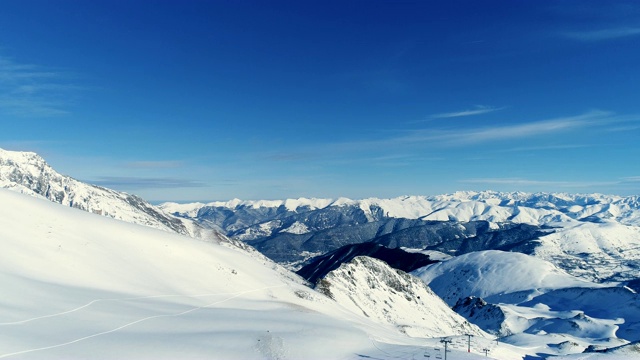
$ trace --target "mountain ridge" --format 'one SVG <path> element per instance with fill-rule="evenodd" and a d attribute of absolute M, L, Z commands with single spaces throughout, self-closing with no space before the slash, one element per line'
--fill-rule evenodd
<path fill-rule="evenodd" d="M 63 175 L 54 170 L 41 156 L 32 152 L 22 152 L 0 149 L 0 187 L 37 197 L 43 198 L 56 203 L 86 211 L 92 213 L 176 233 L 204 238 L 216 235 L 187 219 L 175 217 L 152 205 L 138 196 L 82 182 L 69 176 Z"/>
<path fill-rule="evenodd" d="M 468 203 L 464 210 L 476 210 L 471 215 L 477 218 L 465 218 L 463 212 L 456 216 L 458 221 L 488 220 L 492 217 L 512 217 L 518 222 L 534 223 L 538 224 L 558 221 L 585 220 L 594 215 L 598 218 L 607 219 L 612 217 L 623 224 L 640 224 L 640 196 L 636 195 L 629 196 L 607 195 L 597 193 L 589 194 L 554 193 L 539 192 L 535 193 L 517 192 L 502 192 L 487 190 L 485 191 L 460 191 L 448 194 L 424 196 L 420 195 L 410 195 L 393 198 L 368 198 L 357 200 L 346 198 L 305 198 L 278 200 L 245 200 L 235 199 L 228 201 L 217 201 L 206 203 L 182 203 L 166 202 L 158 206 L 169 212 L 191 217 L 203 208 L 224 208 L 234 210 L 240 209 L 281 208 L 295 212 L 323 209 L 332 206 L 356 206 L 369 215 L 373 213 L 372 209 L 381 208 L 387 217 L 399 217 L 411 219 L 421 218 L 427 220 L 450 220 L 445 215 L 456 215 L 449 213 L 441 213 L 443 209 L 457 203 Z M 535 217 L 519 216 L 515 209 L 520 207 L 530 208 L 534 207 L 542 210 L 557 211 L 552 214 L 543 211 Z M 493 208 L 509 207 L 514 209 L 508 212 L 500 212 Z M 477 207 L 476 209 L 468 209 L 469 205 Z M 478 209 L 481 214 L 476 214 Z"/>

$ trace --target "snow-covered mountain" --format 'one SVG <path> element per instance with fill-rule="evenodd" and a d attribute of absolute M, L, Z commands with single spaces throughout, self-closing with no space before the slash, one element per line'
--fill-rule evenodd
<path fill-rule="evenodd" d="M 640 201 L 638 196 L 625 197 L 594 194 L 505 193 L 485 191 L 481 192 L 459 192 L 452 194 L 433 196 L 408 196 L 391 199 L 305 199 L 274 201 L 239 201 L 186 204 L 165 203 L 160 206 L 165 211 L 194 220 L 205 226 L 219 229 L 228 236 L 245 241 L 270 258 L 295 270 L 304 265 L 311 257 L 324 254 L 346 245 L 371 241 L 390 247 L 400 247 L 433 250 L 455 255 L 484 250 L 504 250 L 532 254 L 550 262 L 575 276 L 596 282 L 631 281 L 640 277 L 640 268 L 635 265 L 640 259 Z"/>
<path fill-rule="evenodd" d="M 392 324 L 411 336 L 427 337 L 448 336 L 469 334 L 488 337 L 479 329 L 454 312 L 434 293 L 419 279 L 399 270 L 389 267 L 385 262 L 365 256 L 359 256 L 347 263 L 342 264 L 339 268 L 328 273 L 318 284 L 318 289 L 352 311 L 358 312 L 379 322 Z"/>
<path fill-rule="evenodd" d="M 453 309 L 468 320 L 488 332 L 501 337 L 501 341 L 517 345 L 529 344 L 533 337 L 539 340 L 537 353 L 553 355 L 585 351 L 589 348 L 612 348 L 620 345 L 639 340 L 640 328 L 640 296 L 632 290 L 621 286 L 597 284 L 568 274 L 550 263 L 538 258 L 517 253 L 490 251 L 481 251 L 458 256 L 417 270 L 412 273 L 420 277 L 441 297 L 450 304 L 455 304 Z"/>
<path fill-rule="evenodd" d="M 193 222 L 182 218 L 177 218 L 150 204 L 137 196 L 81 182 L 68 176 L 61 175 L 48 165 L 44 159 L 35 153 L 11 151 L 0 149 L 0 187 L 30 195 L 44 198 L 63 205 L 128 222 L 148 226 L 159 229 L 199 237 L 215 236 L 210 232 L 205 233 L 204 229 Z"/>
<path fill-rule="evenodd" d="M 413 339 L 403 334 L 394 327 L 353 312 L 309 288 L 296 276 L 278 271 L 271 262 L 258 260 L 238 248 L 192 238 L 94 215 L 39 199 L 0 189 L 0 285 L 3 290 L 0 299 L 0 359 L 67 359 L 71 358 L 188 359 L 204 358 L 255 359 L 399 358 L 421 355 L 423 344 L 429 339 Z M 521 358 L 522 354 L 505 349 L 506 358 Z"/>
<path fill-rule="evenodd" d="M 407 358 L 439 354 L 439 336 L 452 335 L 453 358 L 467 354 L 463 331 L 476 333 L 474 352 L 486 349 L 499 359 L 519 359 L 527 355 L 546 357 L 612 348 L 612 353 L 634 354 L 640 323 L 637 289 L 640 276 L 640 231 L 638 227 L 638 197 L 588 195 L 466 192 L 430 197 L 405 197 L 393 199 L 338 200 L 316 199 L 198 204 L 165 204 L 157 208 L 135 196 L 87 184 L 55 172 L 36 154 L 0 150 L 0 186 L 38 199 L 0 189 L 0 238 L 4 249 L 0 257 L 0 288 L 10 290 L 0 300 L 0 358 L 86 358 L 98 351 L 110 358 L 198 358 L 214 356 L 229 358 Z M 436 256 L 442 262 L 417 271 L 424 283 L 371 258 L 352 258 L 360 247 L 387 247 Z M 282 257 L 282 264 L 342 248 L 323 257 L 334 271 L 321 273 L 318 288 L 338 302 L 315 291 L 302 279 L 255 252 L 248 244 L 254 245 L 264 253 Z M 451 311 L 435 294 L 444 298 L 457 312 L 487 331 L 505 338 L 493 343 L 485 334 Z M 597 358 L 602 353 L 590 353 L 584 358 Z M 236 237 L 230 241 L 217 230 Z M 417 339 L 406 335 L 433 337 Z M 90 215 L 76 209 L 103 215 Z"/>
<path fill-rule="evenodd" d="M 226 231 L 234 231 L 256 224 L 265 224 L 273 219 L 282 218 L 282 214 L 305 213 L 338 207 L 349 208 L 358 213 L 368 221 L 375 221 L 385 217 L 442 221 L 454 220 L 463 222 L 484 220 L 496 223 L 503 222 L 512 222 L 539 225 L 575 220 L 580 221 L 614 221 L 627 225 L 640 225 L 640 196 L 625 197 L 599 194 L 529 193 L 516 192 L 510 193 L 488 191 L 482 192 L 458 192 L 451 194 L 432 196 L 406 196 L 389 199 L 370 198 L 359 200 L 353 200 L 345 198 L 334 199 L 309 199 L 305 198 L 270 201 L 266 200 L 252 201 L 244 201 L 237 199 L 225 202 L 198 203 L 188 204 L 164 203 L 159 206 L 168 212 L 204 221 L 212 221 Z M 264 231 L 271 234 L 276 230 L 281 231 L 277 223 L 265 227 Z M 232 216 L 220 213 L 231 210 Z"/>
<path fill-rule="evenodd" d="M 516 303 L 527 301 L 538 295 L 551 290 L 572 287 L 594 287 L 599 286 L 587 281 L 572 276 L 548 262 L 534 257 L 518 253 L 491 250 L 474 252 L 459 256 L 411 272 L 420 278 L 451 306 L 454 306 L 459 299 L 469 296 L 474 296 L 482 298 L 490 302 L 497 303 L 503 302 Z"/>

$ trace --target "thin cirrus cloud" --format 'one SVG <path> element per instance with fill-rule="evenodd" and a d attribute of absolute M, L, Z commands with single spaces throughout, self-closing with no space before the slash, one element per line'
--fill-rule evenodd
<path fill-rule="evenodd" d="M 640 27 L 623 27 L 619 28 L 613 28 L 587 31 L 567 32 L 562 33 L 562 36 L 569 39 L 586 42 L 591 42 L 611 40 L 640 35 Z"/>
<path fill-rule="evenodd" d="M 0 55 L 0 109 L 9 114 L 23 117 L 36 116 L 48 117 L 68 114 L 68 108 L 70 96 L 80 88 L 68 82 L 64 73 L 45 69 L 39 66 L 28 64 L 21 64 Z"/>
<path fill-rule="evenodd" d="M 403 149 L 420 147 L 421 148 L 445 148 L 471 146 L 484 143 L 518 139 L 524 139 L 576 131 L 590 127 L 602 127 L 618 121 L 613 113 L 605 111 L 594 110 L 579 115 L 534 121 L 512 125 L 501 124 L 492 126 L 466 128 L 432 128 L 403 130 L 401 135 L 391 136 L 375 139 L 334 143 L 324 147 L 321 153 L 317 152 L 318 147 L 295 150 L 299 152 L 303 150 L 316 154 L 318 158 L 325 159 L 332 156 L 342 159 L 345 152 L 350 155 L 382 149 Z"/>
<path fill-rule="evenodd" d="M 469 145 L 486 142 L 531 137 L 561 132 L 600 124 L 611 118 L 613 114 L 609 112 L 596 110 L 575 116 L 558 118 L 531 122 L 513 125 L 500 125 L 489 127 L 467 129 L 445 130 L 418 130 L 409 135 L 394 139 L 393 142 L 398 143 L 418 143 L 427 142 L 453 146 Z"/>
<path fill-rule="evenodd" d="M 504 107 L 494 107 L 488 106 L 478 105 L 473 109 L 463 110 L 461 111 L 444 113 L 434 114 L 429 117 L 432 119 L 453 118 L 480 115 L 490 113 L 504 109 Z"/>

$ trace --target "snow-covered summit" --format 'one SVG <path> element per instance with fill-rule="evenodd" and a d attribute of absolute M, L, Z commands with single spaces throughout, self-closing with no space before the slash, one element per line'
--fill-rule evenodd
<path fill-rule="evenodd" d="M 116 219 L 182 234 L 199 235 L 202 231 L 193 222 L 172 216 L 134 195 L 116 191 L 97 186 L 84 183 L 71 177 L 59 174 L 40 156 L 32 152 L 9 151 L 0 149 L 0 187 L 37 197 L 41 197 L 60 204 Z"/>

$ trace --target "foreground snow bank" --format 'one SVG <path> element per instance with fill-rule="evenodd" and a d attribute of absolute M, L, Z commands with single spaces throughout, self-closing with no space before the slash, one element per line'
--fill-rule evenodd
<path fill-rule="evenodd" d="M 0 299 L 0 358 L 38 359 L 99 358 L 171 359 L 202 358 L 248 359 L 313 358 L 355 358 L 357 353 L 385 358 L 376 347 L 388 342 L 401 345 L 390 345 L 389 355 L 415 341 L 386 326 L 376 324 L 339 306 L 330 299 L 302 285 L 300 280 L 277 269 L 276 265 L 266 260 L 259 261 L 239 249 L 201 241 L 141 226 L 125 223 L 0 189 L 0 288 L 2 292 Z"/>

